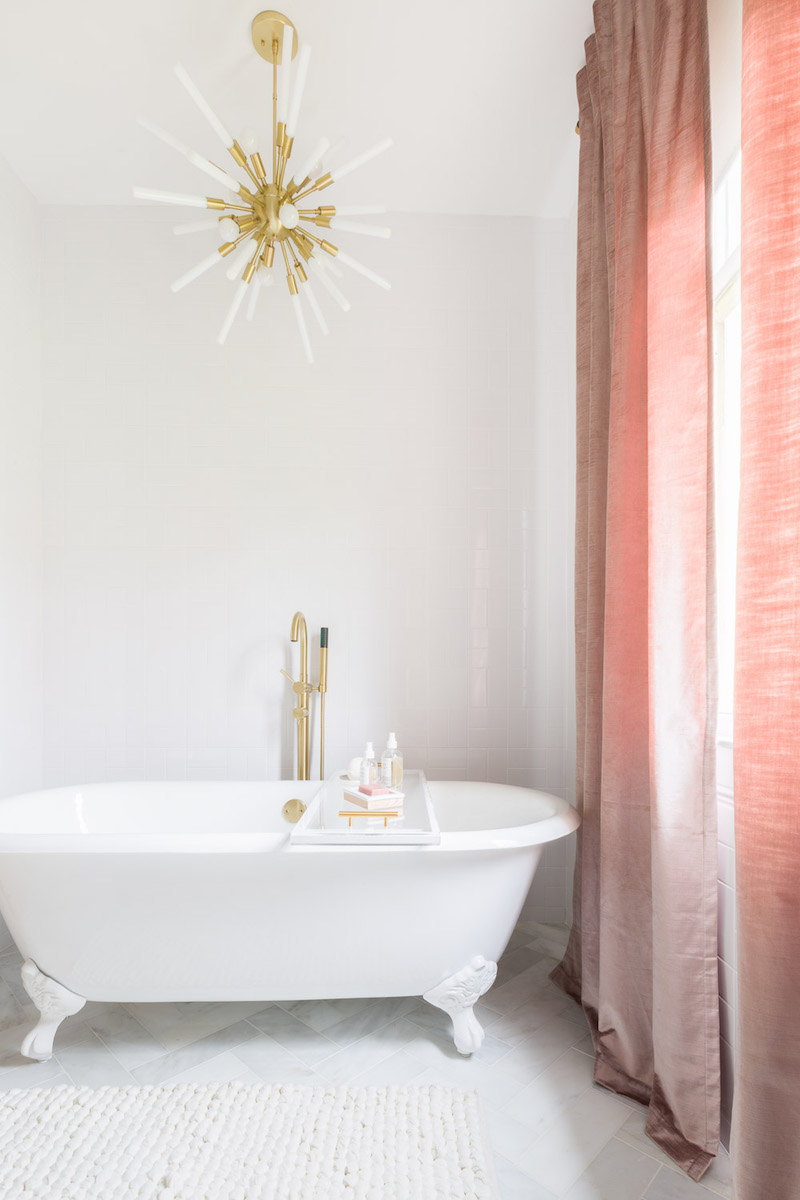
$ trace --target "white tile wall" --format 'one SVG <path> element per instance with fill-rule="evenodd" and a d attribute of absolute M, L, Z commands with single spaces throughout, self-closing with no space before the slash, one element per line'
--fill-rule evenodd
<path fill-rule="evenodd" d="M 40 287 L 41 237 L 37 203 L 0 157 L 0 207 L 8 233 L 0 276 L 0 361 L 3 367 L 0 388 L 0 627 L 0 797 L 40 786 L 42 769 L 42 569 L 41 436 L 41 318 Z M 10 936 L 0 918 L 0 950 L 10 943 Z"/>
<path fill-rule="evenodd" d="M 574 231 L 567 222 L 396 216 L 392 242 L 360 244 L 352 251 L 393 281 L 388 294 L 350 273 L 338 282 L 354 304 L 349 315 L 329 307 L 330 339 L 316 338 L 317 366 L 305 365 L 281 278 L 249 324 L 241 317 L 224 349 L 214 343 L 233 285 L 212 273 L 174 297 L 167 285 L 209 250 L 202 236 L 173 238 L 174 215 L 142 210 L 47 209 L 43 215 L 48 271 L 45 295 L 45 782 L 149 777 L 185 778 L 290 776 L 293 770 L 291 696 L 278 668 L 297 666 L 288 630 L 293 610 L 303 608 L 314 636 L 322 624 L 330 626 L 327 765 L 330 770 L 395 728 L 408 765 L 421 765 L 431 777 L 494 779 L 569 793 L 573 776 L 571 619 L 574 334 Z M 543 859 L 524 915 L 552 923 L 566 918 L 568 852 L 559 842 Z"/>

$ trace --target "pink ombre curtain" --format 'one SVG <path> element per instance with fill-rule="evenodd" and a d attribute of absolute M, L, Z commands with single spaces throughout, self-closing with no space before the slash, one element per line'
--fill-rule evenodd
<path fill-rule="evenodd" d="M 734 783 L 738 940 L 738 1042 L 732 1143 L 736 1200 L 797 1200 L 800 1195 L 800 0 L 745 0 L 743 14 L 742 181 L 742 313 L 743 317 L 741 475 L 738 557 L 734 726 Z"/>
<path fill-rule="evenodd" d="M 710 186 L 707 28 L 704 0 L 598 0 L 585 68 L 578 77 L 581 143 L 578 258 L 578 465 L 576 543 L 576 629 L 578 720 L 578 795 L 583 814 L 576 873 L 575 921 L 567 953 L 553 978 L 584 1007 L 594 1034 L 596 1082 L 648 1105 L 647 1133 L 694 1179 L 700 1178 L 718 1149 L 719 1063 L 716 904 L 715 696 L 708 221 Z"/>

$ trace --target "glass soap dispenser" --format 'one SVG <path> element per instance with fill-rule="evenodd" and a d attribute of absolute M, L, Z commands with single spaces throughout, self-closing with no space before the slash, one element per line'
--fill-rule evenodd
<path fill-rule="evenodd" d="M 381 782 L 386 786 L 398 789 L 402 786 L 403 776 L 403 756 L 398 750 L 395 732 L 389 732 L 386 748 L 381 759 Z"/>
<path fill-rule="evenodd" d="M 361 785 L 367 785 L 377 783 L 377 762 L 375 756 L 372 742 L 368 742 L 366 747 L 365 754 L 361 761 L 359 781 Z"/>

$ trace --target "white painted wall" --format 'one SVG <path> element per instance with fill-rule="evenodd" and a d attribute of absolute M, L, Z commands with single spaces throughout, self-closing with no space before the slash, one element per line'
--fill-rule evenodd
<path fill-rule="evenodd" d="M 304 610 L 312 633 L 330 627 L 327 769 L 332 770 L 394 728 L 409 765 L 422 766 L 431 777 L 493 779 L 571 793 L 574 745 L 571 709 L 574 250 L 568 221 L 396 216 L 392 242 L 359 241 L 351 250 L 394 282 L 389 294 L 351 274 L 339 282 L 354 304 L 349 315 L 327 305 L 332 331 L 311 369 L 303 361 L 283 279 L 263 297 L 253 325 L 240 318 L 224 349 L 214 343 L 232 288 L 220 271 L 173 297 L 167 284 L 210 249 L 200 235 L 175 239 L 161 210 L 43 209 L 49 282 L 45 295 L 45 379 L 46 699 L 44 760 L 46 784 L 107 779 L 290 777 L 294 766 L 290 689 L 278 671 L 298 665 L 288 634 L 293 610 Z M 568 854 L 562 842 L 545 856 L 526 911 L 540 920 L 565 920 Z"/>
<path fill-rule="evenodd" d="M 0 208 L 6 233 L 0 282 L 0 360 L 3 364 L 0 391 L 0 631 L 0 797 L 40 786 L 42 774 L 42 537 L 41 484 L 41 401 L 40 224 L 37 203 L 0 157 Z M 0 950 L 11 940 L 0 918 Z"/>

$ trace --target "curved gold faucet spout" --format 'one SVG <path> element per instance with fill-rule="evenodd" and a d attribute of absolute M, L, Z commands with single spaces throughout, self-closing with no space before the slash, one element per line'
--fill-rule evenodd
<path fill-rule="evenodd" d="M 300 668 L 300 681 L 304 683 L 308 683 L 308 661 L 307 638 L 307 624 L 303 613 L 299 611 L 294 614 L 292 619 L 291 632 L 291 641 L 296 642 L 300 639 L 300 655 L 301 659 Z"/>

